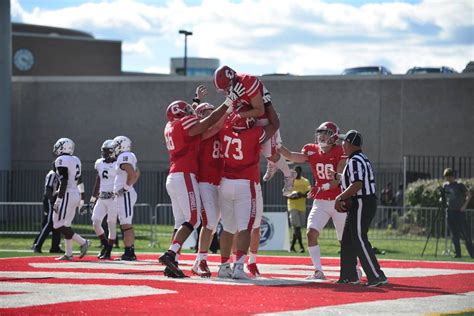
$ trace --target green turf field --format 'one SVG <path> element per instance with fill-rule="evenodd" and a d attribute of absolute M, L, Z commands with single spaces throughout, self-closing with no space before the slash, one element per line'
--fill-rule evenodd
<path fill-rule="evenodd" d="M 455 259 L 450 256 L 443 254 L 445 247 L 444 239 L 439 240 L 437 256 L 434 256 L 435 252 L 436 239 L 432 238 L 428 244 L 424 256 L 421 258 L 421 253 L 425 244 L 425 240 L 380 239 L 374 238 L 370 238 L 372 246 L 380 250 L 385 252 L 385 254 L 378 254 L 377 257 L 383 259 L 435 260 L 469 262 L 473 262 L 467 255 L 463 244 L 462 247 L 464 258 Z M 4 235 L 0 237 L 0 257 L 24 256 L 39 255 L 49 255 L 50 239 L 47 239 L 43 246 L 43 254 L 34 254 L 31 249 L 34 236 L 24 236 Z M 173 226 L 156 225 L 155 234 L 157 242 L 153 246 L 150 241 L 149 225 L 136 225 L 137 235 L 143 236 L 136 239 L 135 248 L 137 252 L 161 252 L 168 248 Z M 320 240 L 321 250 L 321 255 L 329 257 L 339 257 L 339 244 L 335 239 L 326 237 Z M 292 253 L 284 251 L 262 251 L 262 254 L 273 255 L 281 255 L 308 256 L 306 239 L 304 240 L 305 253 Z M 97 238 L 93 237 L 86 237 L 91 239 L 93 244 L 91 250 L 91 254 L 99 251 L 99 242 Z M 87 226 L 82 227 L 78 225 L 73 228 L 84 233 L 93 234 L 92 228 Z M 119 252 L 123 249 L 119 248 L 114 248 L 114 252 Z M 79 247 L 75 246 L 74 250 L 77 251 Z M 120 247 L 124 244 L 120 243 Z"/>

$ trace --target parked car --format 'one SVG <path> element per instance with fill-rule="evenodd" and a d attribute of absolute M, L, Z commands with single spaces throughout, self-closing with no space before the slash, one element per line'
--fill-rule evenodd
<path fill-rule="evenodd" d="M 445 73 L 443 74 L 450 73 L 457 73 L 454 69 L 449 67 L 443 66 L 439 67 L 414 67 L 408 70 L 406 74 L 419 74 L 438 73 Z"/>
<path fill-rule="evenodd" d="M 470 61 L 466 66 L 464 70 L 461 72 L 466 73 L 474 72 L 474 61 Z"/>
<path fill-rule="evenodd" d="M 345 69 L 342 74 L 345 75 L 372 75 L 377 74 L 386 75 L 390 75 L 392 74 L 390 70 L 383 66 L 364 66 L 366 67 L 361 67 L 349 68 Z"/>

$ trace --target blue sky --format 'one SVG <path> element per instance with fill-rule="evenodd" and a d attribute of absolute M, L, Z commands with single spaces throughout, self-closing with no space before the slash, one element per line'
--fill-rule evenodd
<path fill-rule="evenodd" d="M 183 36 L 178 34 L 179 29 L 191 30 L 194 34 L 188 38 L 188 56 L 216 58 L 240 71 L 257 74 L 272 73 L 290 73 L 304 75 L 338 74 L 345 68 L 357 66 L 382 64 L 396 73 L 404 73 L 413 66 L 450 66 L 461 72 L 469 60 L 474 60 L 474 0 L 411 0 L 407 1 L 317 0 L 281 1 L 265 0 L 166 0 L 157 1 L 121 0 L 114 1 L 98 0 L 85 1 L 73 0 L 12 0 L 12 21 L 77 29 L 90 33 L 98 39 L 122 40 L 122 67 L 124 71 L 139 71 L 169 73 L 170 57 L 183 57 L 184 45 Z"/>

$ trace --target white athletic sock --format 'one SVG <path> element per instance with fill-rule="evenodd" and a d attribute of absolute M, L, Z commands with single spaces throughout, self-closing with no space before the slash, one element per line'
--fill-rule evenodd
<path fill-rule="evenodd" d="M 201 253 L 201 260 L 203 260 L 207 261 L 208 257 L 208 253 L 206 251 L 205 253 Z"/>
<path fill-rule="evenodd" d="M 256 263 L 257 261 L 257 253 L 250 252 L 249 257 L 248 264 Z"/>
<path fill-rule="evenodd" d="M 308 247 L 309 252 L 314 266 L 316 271 L 317 270 L 322 271 L 322 268 L 320 254 L 320 247 L 319 245 L 315 245 L 317 246 Z"/>
<path fill-rule="evenodd" d="M 285 177 L 289 177 L 291 174 L 291 172 L 287 162 L 283 156 L 281 154 L 280 157 L 278 161 L 275 164 L 283 173 Z"/>
<path fill-rule="evenodd" d="M 79 235 L 80 234 L 74 233 L 73 237 L 72 235 L 72 240 L 76 241 L 78 244 L 82 245 L 87 241 Z"/>
<path fill-rule="evenodd" d="M 169 248 L 169 250 L 173 251 L 174 253 L 178 253 L 179 249 L 180 251 L 181 246 L 182 245 L 177 242 L 175 242 L 171 244 Z"/>
<path fill-rule="evenodd" d="M 73 254 L 72 245 L 72 239 L 65 239 L 65 246 L 66 250 L 65 251 L 65 255 L 70 256 L 74 255 Z"/>

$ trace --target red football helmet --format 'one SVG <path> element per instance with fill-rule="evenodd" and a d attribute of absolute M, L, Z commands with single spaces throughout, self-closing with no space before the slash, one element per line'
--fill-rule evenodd
<path fill-rule="evenodd" d="M 323 122 L 316 130 L 316 141 L 319 145 L 324 146 L 335 144 L 338 138 L 339 130 L 338 126 L 335 123 L 331 122 Z"/>
<path fill-rule="evenodd" d="M 209 110 L 212 110 L 212 112 L 215 108 L 212 104 L 208 103 L 201 103 L 196 107 L 195 111 L 198 116 L 202 118 L 203 116 L 204 118 L 204 113 Z"/>
<path fill-rule="evenodd" d="M 256 119 L 252 117 L 247 117 L 249 118 L 239 118 L 233 121 L 233 125 L 232 127 L 234 131 L 239 132 L 252 128 L 255 124 L 256 123 Z"/>
<path fill-rule="evenodd" d="M 189 104 L 184 101 L 180 100 L 178 100 L 173 102 L 168 106 L 166 111 L 167 117 L 169 121 L 173 121 L 181 118 L 191 114 L 195 114 L 194 110 L 193 109 Z"/>
<path fill-rule="evenodd" d="M 229 67 L 229 66 L 224 65 L 216 69 L 216 70 L 214 74 L 214 84 L 217 90 L 224 91 L 228 91 L 231 86 L 233 85 L 236 75 L 236 71 Z"/>
<path fill-rule="evenodd" d="M 256 119 L 252 117 L 246 118 L 236 118 L 236 115 L 240 112 L 245 112 L 251 109 L 252 109 L 251 105 L 246 105 L 240 104 L 232 113 L 228 118 L 229 118 L 232 125 L 232 127 L 236 132 L 240 132 L 251 128 L 255 125 L 256 121 Z"/>

